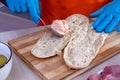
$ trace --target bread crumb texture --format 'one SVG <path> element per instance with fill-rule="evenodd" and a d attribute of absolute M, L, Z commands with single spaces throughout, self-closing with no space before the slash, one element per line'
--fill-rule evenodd
<path fill-rule="evenodd" d="M 34 46 L 31 51 L 31 53 L 35 56 L 39 58 L 47 58 L 53 56 L 55 56 L 57 54 L 62 56 L 67 66 L 69 66 L 71 68 L 78 69 L 82 68 L 87 67 L 96 56 L 98 53 L 100 49 L 104 43 L 105 40 L 108 35 L 103 32 L 101 33 L 97 33 L 92 29 L 90 21 L 86 16 L 79 14 L 74 14 L 65 19 L 67 21 L 68 27 L 68 33 L 61 38 L 59 38 L 55 36 L 50 33 L 44 33 L 43 35 Z"/>

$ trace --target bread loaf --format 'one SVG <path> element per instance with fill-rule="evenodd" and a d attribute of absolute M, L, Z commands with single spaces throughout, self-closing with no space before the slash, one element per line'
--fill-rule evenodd
<path fill-rule="evenodd" d="M 50 32 L 48 33 L 44 33 L 43 37 L 42 35 L 41 37 L 34 46 L 31 50 L 31 53 L 35 56 L 39 58 L 46 58 L 54 56 L 57 54 L 60 55 L 62 54 L 62 51 L 65 47 L 69 41 L 69 37 L 57 37 L 50 33 Z"/>
<path fill-rule="evenodd" d="M 107 35 L 103 33 L 97 33 L 89 27 L 89 30 L 87 31 L 85 36 L 81 39 L 81 36 L 76 36 L 71 39 L 68 44 L 65 48 L 64 52 L 63 57 L 65 61 L 65 62 L 69 67 L 77 69 L 87 67 L 90 63 L 96 56 L 97 55 L 99 50 L 102 46 L 104 43 L 105 38 L 106 40 Z M 82 36 L 82 33 L 81 34 Z"/>
<path fill-rule="evenodd" d="M 75 69 L 79 69 L 82 68 L 87 67 L 96 56 L 98 53 L 98 52 L 104 43 L 105 40 L 108 34 L 103 33 L 105 32 L 101 33 L 97 33 L 92 29 L 91 25 L 86 17 L 82 17 L 81 19 L 80 15 L 75 15 L 70 16 L 67 20 L 67 21 L 69 25 L 69 27 L 73 28 L 73 32 L 72 33 L 73 35 L 71 37 L 69 42 L 65 48 L 63 54 L 64 52 L 63 56 L 65 63 L 70 67 Z"/>
<path fill-rule="evenodd" d="M 100 49 L 104 43 L 105 40 L 108 34 L 102 33 L 97 33 L 92 29 L 91 24 L 89 19 L 83 15 L 79 14 L 75 14 L 65 19 L 68 25 L 68 33 L 61 38 L 55 36 L 50 33 L 44 33 L 44 34 L 35 45 L 31 51 L 33 55 L 39 58 L 47 58 L 53 56 L 55 56 L 57 54 L 62 56 L 66 64 L 67 65 L 72 68 L 77 69 L 83 68 L 88 66 L 97 55 Z"/>
<path fill-rule="evenodd" d="M 83 28 L 80 27 L 81 24 L 81 27 L 84 23 L 84 27 L 85 26 L 89 23 L 89 22 L 88 18 L 84 16 L 79 14 L 74 14 L 76 15 L 73 15 L 69 17 L 66 19 L 68 26 L 69 29 L 67 30 L 69 30 L 67 34 L 60 38 L 53 35 L 49 32 L 50 33 L 43 33 L 43 34 L 36 44 L 34 46 L 31 51 L 31 53 L 35 56 L 39 58 L 47 58 L 53 56 L 57 55 L 55 54 L 62 55 L 63 52 L 62 51 L 65 47 L 69 41 L 72 36 L 74 36 L 74 32 L 79 33 L 79 30 Z M 85 29 L 86 30 L 87 28 L 85 27 Z M 77 24 L 78 22 L 79 24 Z M 82 36 L 84 36 L 83 34 Z M 74 22 L 76 23 L 73 23 Z"/>

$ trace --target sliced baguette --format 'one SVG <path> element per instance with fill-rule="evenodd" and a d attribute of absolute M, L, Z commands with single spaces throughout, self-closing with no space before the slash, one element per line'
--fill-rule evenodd
<path fill-rule="evenodd" d="M 65 47 L 69 41 L 69 38 L 71 38 L 66 36 L 62 37 L 57 37 L 55 36 L 51 33 L 50 32 L 46 33 L 45 32 L 41 34 L 43 34 L 41 37 L 34 46 L 31 50 L 31 53 L 35 56 L 39 58 L 46 58 L 54 56 L 57 54 L 61 55 L 62 53 L 62 51 Z"/>
<path fill-rule="evenodd" d="M 50 33 L 42 33 L 44 34 L 38 41 L 34 46 L 31 51 L 31 53 L 35 56 L 39 58 L 45 58 L 50 57 L 56 55 L 56 51 L 58 51 L 56 49 L 58 44 L 62 41 L 63 41 L 62 38 L 57 37 L 53 35 L 49 32 Z"/>
<path fill-rule="evenodd" d="M 71 39 L 66 47 L 65 46 L 63 57 L 66 64 L 70 67 L 75 69 L 79 69 L 82 68 L 87 67 L 96 56 L 98 53 L 98 52 L 104 43 L 105 40 L 107 36 L 107 34 L 103 33 L 96 33 L 90 26 L 86 28 L 88 28 L 88 31 L 85 32 L 85 31 L 82 32 L 81 30 L 78 37 L 77 33 L 76 36 L 72 38 Z M 81 27 L 84 28 L 84 27 L 85 26 Z"/>
<path fill-rule="evenodd" d="M 31 51 L 31 53 L 35 56 L 39 58 L 47 58 L 53 56 L 57 55 L 55 54 L 62 55 L 63 52 L 62 51 L 70 40 L 71 37 L 74 36 L 74 32 L 80 33 L 79 32 L 79 30 L 83 28 L 80 27 L 80 25 L 88 23 L 89 22 L 88 18 L 84 16 L 79 14 L 74 14 L 76 15 L 73 15 L 67 18 L 66 21 L 67 21 L 69 30 L 67 34 L 65 35 L 63 36 L 65 37 L 59 38 L 55 36 L 50 33 L 43 33 L 43 35 L 34 46 Z M 79 24 L 79 25 L 77 25 L 73 23 L 70 22 L 80 23 Z M 87 29 L 86 26 L 85 29 Z M 74 26 L 71 26 L 72 25 Z"/>
<path fill-rule="evenodd" d="M 77 36 L 81 36 L 81 40 L 86 34 L 86 31 L 89 29 L 87 28 L 89 24 L 89 20 L 86 16 L 79 14 L 74 14 L 65 19 L 68 25 L 68 31 L 69 29 L 68 34 L 66 34 L 63 38 L 63 43 L 62 41 L 59 45 L 59 48 L 57 48 L 57 52 L 58 50 L 57 54 L 61 56 L 63 55 L 63 51 L 62 53 L 63 50 L 67 45 L 71 39 L 77 35 Z M 79 34 L 81 33 L 80 32 L 84 34 L 80 35 Z M 84 27 L 85 28 L 82 27 L 83 25 Z"/>
<path fill-rule="evenodd" d="M 69 26 L 69 31 L 70 39 L 64 50 L 63 54 L 63 58 L 65 62 L 68 66 L 72 68 L 77 69 L 83 68 L 88 66 L 93 59 L 95 58 L 103 44 L 104 44 L 104 42 L 108 34 L 102 33 L 97 33 L 93 30 L 91 26 L 90 21 L 88 18 L 83 15 L 78 14 L 74 14 L 76 15 L 73 15 L 67 18 L 66 20 Z"/>
<path fill-rule="evenodd" d="M 74 14 L 66 19 L 67 22 L 69 27 L 68 32 L 64 37 L 60 38 L 56 37 L 50 33 L 42 33 L 44 34 L 35 45 L 31 51 L 33 55 L 39 58 L 47 58 L 53 56 L 55 56 L 57 54 L 62 56 L 66 64 L 70 67 L 75 69 L 79 69 L 82 68 L 87 67 L 96 56 L 97 55 L 99 50 L 102 46 L 103 45 L 105 40 L 107 36 L 107 34 L 103 33 L 97 33 L 92 29 L 88 18 L 83 15 L 79 14 Z"/>

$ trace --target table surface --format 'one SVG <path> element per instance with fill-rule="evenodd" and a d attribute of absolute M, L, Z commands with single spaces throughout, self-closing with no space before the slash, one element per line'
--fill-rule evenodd
<path fill-rule="evenodd" d="M 36 24 L 34 24 L 33 21 L 20 17 L 16 16 L 6 13 L 2 12 L 0 7 L 0 32 L 3 31 L 1 32 L 6 31 L 17 30 L 27 28 L 32 28 L 36 26 L 38 25 Z"/>
<path fill-rule="evenodd" d="M 28 67 L 20 58 L 13 53 L 13 58 L 12 56 L 13 60 L 13 63 L 11 72 L 7 79 L 8 80 L 42 80 L 39 76 Z M 72 80 L 86 80 L 86 79 L 90 74 L 95 73 L 96 73 L 102 69 L 106 66 L 109 65 L 113 65 L 117 64 L 120 65 L 119 58 L 120 60 L 120 54 L 117 54 L 117 55 L 102 63 L 92 69 L 91 69 L 88 71 L 80 75 L 79 75 Z M 5 43 L 9 42 L 8 41 L 21 36 L 34 32 L 41 30 L 41 28 L 26 28 L 28 29 L 23 29 L 19 30 L 9 31 L 0 33 L 0 41 L 1 41 Z"/>

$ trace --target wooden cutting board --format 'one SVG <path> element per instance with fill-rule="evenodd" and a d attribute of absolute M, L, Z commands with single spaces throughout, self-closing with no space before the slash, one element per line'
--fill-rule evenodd
<path fill-rule="evenodd" d="M 33 33 L 17 38 L 10 41 L 8 43 L 14 52 L 15 53 L 34 71 L 42 78 L 45 80 L 58 80 L 62 79 L 69 80 L 78 75 L 81 74 L 86 71 L 94 67 L 102 62 L 115 55 L 119 52 L 120 52 L 120 34 L 116 32 L 115 34 L 115 32 L 109 35 L 106 40 L 105 43 L 99 52 L 98 56 L 95 58 L 89 66 L 83 69 L 75 70 L 71 69 L 65 64 L 63 59 L 59 56 L 55 56 L 50 58 L 44 59 L 40 59 L 33 56 L 30 51 L 33 46 L 38 40 L 41 36 L 41 33 L 48 32 L 48 33 L 50 32 L 45 29 L 43 30 L 42 30 L 38 32 Z"/>

